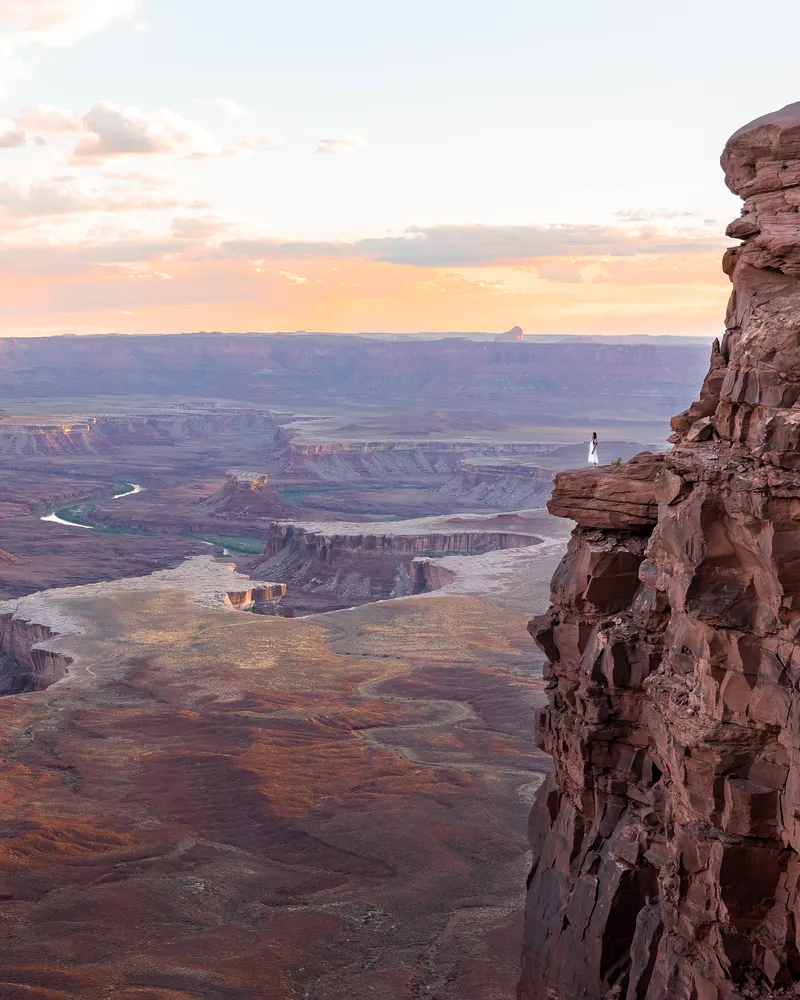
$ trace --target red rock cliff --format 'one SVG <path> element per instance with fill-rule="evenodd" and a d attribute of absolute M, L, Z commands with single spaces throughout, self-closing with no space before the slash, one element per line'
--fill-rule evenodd
<path fill-rule="evenodd" d="M 549 660 L 549 706 L 539 719 L 539 744 L 553 755 L 554 768 L 535 800 L 530 826 L 534 857 L 529 881 L 519 997 L 525 1000 L 721 1000 L 765 996 L 800 976 L 800 343 L 800 103 L 749 124 L 731 137 L 721 158 L 728 186 L 744 199 L 743 214 L 727 231 L 743 243 L 725 253 L 724 266 L 733 283 L 724 339 L 713 347 L 711 366 L 697 402 L 673 421 L 674 449 L 663 458 L 642 458 L 621 469 L 566 473 L 558 477 L 551 510 L 578 521 L 567 553 L 553 580 L 551 609 L 530 628 Z"/>

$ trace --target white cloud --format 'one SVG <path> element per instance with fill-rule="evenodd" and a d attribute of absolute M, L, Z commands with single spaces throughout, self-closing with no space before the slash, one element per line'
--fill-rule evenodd
<path fill-rule="evenodd" d="M 90 216 L 94 213 L 157 212 L 171 211 L 177 208 L 200 210 L 207 208 L 207 203 L 173 197 L 156 196 L 144 190 L 131 191 L 128 186 L 98 186 L 71 176 L 65 176 L 26 182 L 0 181 L 0 217 L 6 224 L 11 223 L 15 228 L 37 226 L 47 222 L 51 223 L 64 216 Z"/>
<path fill-rule="evenodd" d="M 23 109 L 15 120 L 17 127 L 27 132 L 33 132 L 45 135 L 57 135 L 73 133 L 81 131 L 83 126 L 79 115 L 48 105 L 41 104 Z"/>
<path fill-rule="evenodd" d="M 17 148 L 26 145 L 27 139 L 25 131 L 19 128 L 13 120 L 9 119 L 0 119 L 0 148 Z"/>
<path fill-rule="evenodd" d="M 34 42 L 55 46 L 71 45 L 86 35 L 106 27 L 114 21 L 132 19 L 138 11 L 138 0 L 0 0 L 0 27 L 4 27 L 4 36 L 22 44 Z"/>
<path fill-rule="evenodd" d="M 239 157 L 256 150 L 276 150 L 282 148 L 284 143 L 280 137 L 248 137 L 237 141 L 227 146 L 210 151 L 197 151 L 190 154 L 189 159 L 234 158 Z"/>
<path fill-rule="evenodd" d="M 636 223 L 648 221 L 688 218 L 696 217 L 698 212 L 686 210 L 675 210 L 662 207 L 651 210 L 642 208 L 632 209 L 621 209 L 614 212 L 614 215 L 627 222 L 632 222 Z"/>
<path fill-rule="evenodd" d="M 260 150 L 282 149 L 283 140 L 273 136 L 248 136 L 222 147 L 212 134 L 200 125 L 164 108 L 147 113 L 135 108 L 121 108 L 112 102 L 99 101 L 82 114 L 43 104 L 27 107 L 14 119 L 0 119 L 0 148 L 20 147 L 28 144 L 45 145 L 45 137 L 56 140 L 79 136 L 69 159 L 74 166 L 101 165 L 122 157 L 149 155 L 166 155 L 190 159 L 235 158 Z"/>
<path fill-rule="evenodd" d="M 192 101 L 192 104 L 198 107 L 214 111 L 218 111 L 230 118 L 236 120 L 243 118 L 248 114 L 247 109 L 235 102 L 231 100 L 223 98 L 215 98 L 205 99 L 197 98 Z"/>
<path fill-rule="evenodd" d="M 368 140 L 357 135 L 351 134 L 336 138 L 321 139 L 316 151 L 318 154 L 333 155 L 337 155 L 350 154 L 368 145 Z"/>
<path fill-rule="evenodd" d="M 116 21 L 134 19 L 138 9 L 138 0 L 0 0 L 0 79 L 4 82 L 29 76 L 36 63 L 36 58 L 42 47 L 62 47 L 74 44 L 85 36 L 102 29 Z"/>
<path fill-rule="evenodd" d="M 279 270 L 276 272 L 279 276 L 283 277 L 292 284 L 296 284 L 300 285 L 309 283 L 309 278 L 304 276 L 294 274 L 294 273 L 284 270 Z"/>
<path fill-rule="evenodd" d="M 176 154 L 185 156 L 198 155 L 219 155 L 221 151 L 213 136 L 200 126 L 165 108 L 146 114 L 135 108 L 121 108 L 110 102 L 102 101 L 94 104 L 82 118 L 83 129 L 87 134 L 79 140 L 73 151 L 71 162 L 75 164 L 98 164 L 117 157 L 132 155 Z"/>

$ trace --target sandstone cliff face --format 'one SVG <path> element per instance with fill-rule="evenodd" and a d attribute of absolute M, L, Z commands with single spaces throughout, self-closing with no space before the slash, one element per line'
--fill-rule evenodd
<path fill-rule="evenodd" d="M 722 160 L 728 186 L 745 199 L 743 214 L 727 231 L 745 242 L 726 253 L 724 266 L 733 283 L 724 340 L 713 349 L 710 369 L 697 402 L 673 421 L 673 451 L 617 469 L 559 475 L 550 510 L 579 521 L 566 555 L 552 582 L 552 608 L 530 628 L 549 658 L 549 706 L 540 716 L 539 744 L 553 755 L 554 771 L 539 792 L 529 824 L 534 855 L 528 890 L 520 997 L 526 1000 L 724 1000 L 741 995 L 762 996 L 800 976 L 800 423 L 800 103 L 747 125 L 728 141 Z"/>
<path fill-rule="evenodd" d="M 29 621 L 12 613 L 0 614 L 0 696 L 32 691 L 40 691 L 66 676 L 72 660 L 67 656 L 42 647 L 47 640 L 57 637 L 57 633 L 45 625 Z"/>
<path fill-rule="evenodd" d="M 302 525 L 278 522 L 270 526 L 263 555 L 250 565 L 248 572 L 267 578 L 289 582 L 292 594 L 296 589 L 319 594 L 337 595 L 355 603 L 419 593 L 443 586 L 441 573 L 435 582 L 431 571 L 425 569 L 426 557 L 450 555 L 475 555 L 497 550 L 538 545 L 543 539 L 520 531 L 490 530 L 490 526 L 465 530 L 437 531 L 423 528 L 433 519 L 423 519 L 414 531 L 414 522 L 359 525 Z"/>

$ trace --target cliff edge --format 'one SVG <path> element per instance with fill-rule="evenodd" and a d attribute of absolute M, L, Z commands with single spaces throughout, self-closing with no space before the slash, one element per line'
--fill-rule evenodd
<path fill-rule="evenodd" d="M 730 137 L 721 160 L 728 186 L 745 200 L 742 213 L 726 232 L 743 243 L 726 251 L 723 265 L 733 284 L 723 341 L 713 346 L 710 368 L 697 401 L 672 421 L 674 450 L 663 456 L 641 456 L 619 469 L 559 474 L 550 510 L 579 522 L 552 584 L 551 608 L 529 628 L 548 658 L 548 705 L 539 718 L 538 744 L 553 756 L 554 769 L 538 793 L 530 821 L 533 863 L 528 886 L 519 1000 L 717 1000 L 769 996 L 800 977 L 800 375 L 800 102 L 752 122 Z"/>

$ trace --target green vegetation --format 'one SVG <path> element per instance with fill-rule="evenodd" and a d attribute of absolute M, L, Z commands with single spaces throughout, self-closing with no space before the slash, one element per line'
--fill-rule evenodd
<path fill-rule="evenodd" d="M 260 554 L 264 552 L 265 543 L 263 539 L 229 536 L 222 536 L 206 534 L 191 534 L 187 536 L 198 540 L 208 542 L 226 548 L 230 550 L 250 554 Z"/>
<path fill-rule="evenodd" d="M 611 462 L 611 465 L 618 466 L 622 464 L 622 458 L 618 457 Z"/>

